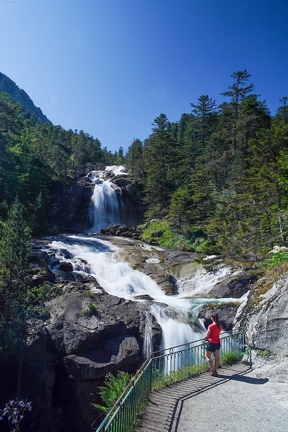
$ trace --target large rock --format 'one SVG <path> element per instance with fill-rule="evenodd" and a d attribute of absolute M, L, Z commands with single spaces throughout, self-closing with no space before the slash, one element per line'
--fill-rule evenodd
<path fill-rule="evenodd" d="M 55 183 L 51 191 L 52 199 L 51 198 L 52 203 L 48 215 L 51 226 L 54 224 L 64 230 L 70 229 L 83 231 L 86 230 L 88 209 L 90 204 L 94 186 L 90 179 L 85 175 L 77 180 L 74 180 L 67 184 L 61 183 Z"/>
<path fill-rule="evenodd" d="M 85 432 L 90 431 L 91 425 L 98 415 L 96 410 L 92 408 L 91 403 L 100 402 L 97 388 L 101 384 L 107 373 L 114 373 L 119 370 L 134 372 L 138 369 L 141 361 L 145 324 L 145 303 L 138 304 L 109 295 L 94 282 L 75 281 L 62 286 L 63 294 L 48 302 L 49 316 L 44 322 L 38 322 L 34 324 L 34 333 L 29 338 L 25 352 L 22 366 L 23 386 L 27 387 L 26 394 L 27 398 L 33 402 L 33 423 L 35 427 L 30 430 L 44 432 L 54 430 L 66 432 Z M 45 407 L 43 411 L 43 405 L 41 401 L 45 401 Z M 33 382 L 33 386 L 29 385 L 29 381 Z M 56 405 L 59 409 L 55 412 Z"/>
<path fill-rule="evenodd" d="M 288 356 L 288 342 L 287 338 L 288 324 L 288 266 L 284 265 L 272 271 L 263 278 L 259 280 L 251 290 L 245 303 L 239 308 L 236 319 L 235 329 L 242 327 L 247 327 L 246 333 L 248 345 L 261 350 L 267 350 L 279 355 Z"/>
<path fill-rule="evenodd" d="M 231 297 L 236 298 L 240 298 L 250 290 L 253 282 L 255 282 L 255 278 L 247 273 L 243 271 L 238 273 L 236 275 L 232 275 L 224 279 L 226 280 L 217 283 L 209 292 L 209 296 L 213 298 L 229 298 Z"/>
<path fill-rule="evenodd" d="M 52 430 L 64 432 L 86 432 L 91 430 L 91 425 L 100 414 L 92 407 L 92 403 L 100 403 L 98 389 L 107 373 L 114 373 L 119 370 L 135 372 L 143 361 L 142 357 L 145 326 L 147 302 L 132 302 L 106 293 L 92 276 L 78 279 L 64 261 L 61 265 L 62 270 L 54 273 L 54 278 L 48 277 L 55 293 L 56 297 L 46 303 L 48 313 L 43 315 L 43 319 L 31 322 L 29 336 L 21 356 L 9 354 L 1 357 L 0 374 L 1 391 L 0 406 L 4 406 L 7 400 L 15 397 L 19 374 L 21 375 L 21 384 L 25 397 L 32 401 L 33 409 L 29 420 L 29 432 L 51 432 Z M 54 256 L 43 252 L 44 239 L 38 242 L 35 239 L 30 272 L 35 285 L 39 284 L 40 278 L 51 273 L 46 270 L 52 263 L 56 263 Z M 37 260 L 37 250 L 39 255 Z"/>

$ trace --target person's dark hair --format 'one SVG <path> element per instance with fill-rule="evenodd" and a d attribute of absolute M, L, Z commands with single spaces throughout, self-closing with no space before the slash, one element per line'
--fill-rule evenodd
<path fill-rule="evenodd" d="M 211 315 L 211 320 L 212 318 L 215 322 L 218 328 L 220 328 L 220 323 L 218 313 L 214 313 L 212 314 Z"/>

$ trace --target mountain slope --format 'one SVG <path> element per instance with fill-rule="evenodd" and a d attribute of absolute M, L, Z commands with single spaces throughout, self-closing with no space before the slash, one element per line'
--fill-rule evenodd
<path fill-rule="evenodd" d="M 0 72 L 0 92 L 4 92 L 8 93 L 13 100 L 14 101 L 22 106 L 23 109 L 32 113 L 36 118 L 42 122 L 49 123 L 51 124 L 51 122 L 43 113 L 40 108 L 36 107 L 31 99 L 25 91 L 21 89 L 8 77 L 4 74 Z"/>

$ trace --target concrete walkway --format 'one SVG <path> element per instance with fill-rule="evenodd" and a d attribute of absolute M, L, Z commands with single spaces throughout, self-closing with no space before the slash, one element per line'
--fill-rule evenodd
<path fill-rule="evenodd" d="M 248 429 L 254 432 L 286 432 L 288 425 L 288 398 L 287 394 L 288 386 L 287 379 L 285 383 L 278 382 L 269 387 L 269 379 L 257 371 L 253 370 L 246 365 L 238 364 L 230 367 L 222 367 L 219 371 L 219 377 L 212 377 L 207 373 L 184 381 L 151 393 L 141 424 L 137 431 L 142 432 L 202 432 L 215 429 L 219 432 L 242 432 Z"/>

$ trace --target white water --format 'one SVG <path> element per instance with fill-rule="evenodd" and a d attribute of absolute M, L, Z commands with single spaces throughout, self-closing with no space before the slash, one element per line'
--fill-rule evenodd
<path fill-rule="evenodd" d="M 95 277 L 99 283 L 105 290 L 109 294 L 134 301 L 141 301 L 137 297 L 141 295 L 149 295 L 158 305 L 151 308 L 151 313 L 155 318 L 162 328 L 163 336 L 162 349 L 188 342 L 200 337 L 203 332 L 195 333 L 191 325 L 195 318 L 191 320 L 193 308 L 197 307 L 197 303 L 194 303 L 190 300 L 166 295 L 153 279 L 143 273 L 133 269 L 126 263 L 121 260 L 118 253 L 119 249 L 111 243 L 94 237 L 85 236 L 71 235 L 52 241 L 49 246 L 55 253 L 56 257 L 62 261 L 71 262 L 74 273 L 89 274 Z M 174 317 L 178 315 L 182 321 Z"/>
<path fill-rule="evenodd" d="M 231 269 L 227 266 L 223 266 L 213 272 L 208 272 L 202 267 L 197 269 L 194 275 L 190 278 L 183 280 L 178 280 L 178 288 L 179 296 L 181 297 L 196 296 L 200 294 L 204 296 L 218 283 L 226 277 L 231 274 Z M 236 274 L 236 272 L 233 273 Z"/>
<path fill-rule="evenodd" d="M 160 349 L 165 349 L 187 343 L 202 338 L 205 331 L 203 325 L 197 318 L 198 309 L 205 303 L 223 303 L 223 300 L 194 298 L 193 300 L 179 296 L 167 296 L 155 282 L 145 274 L 133 269 L 126 263 L 121 260 L 119 254 L 119 248 L 108 241 L 83 235 L 71 235 L 53 240 L 49 246 L 60 261 L 71 262 L 74 273 L 87 274 L 93 275 L 107 293 L 118 297 L 141 302 L 138 296 L 147 295 L 156 302 L 151 307 L 151 314 L 162 328 L 162 343 Z M 144 346 L 146 356 L 152 352 L 152 329 L 151 316 L 147 313 L 145 341 Z M 228 302 L 232 299 L 224 299 Z"/>
<path fill-rule="evenodd" d="M 144 337 L 143 350 L 144 358 L 147 358 L 152 354 L 153 350 L 153 344 L 152 339 L 153 335 L 152 326 L 152 317 L 150 313 L 148 312 L 146 312 L 146 317 L 145 332 Z"/>
<path fill-rule="evenodd" d="M 152 315 L 162 328 L 162 341 L 161 350 L 187 343 L 202 338 L 205 331 L 203 324 L 197 319 L 197 312 L 203 303 L 216 302 L 223 302 L 223 300 L 205 299 L 199 298 L 199 293 L 204 294 L 230 270 L 221 268 L 215 275 L 200 270 L 190 279 L 179 281 L 179 296 L 167 296 L 155 282 L 145 274 L 133 269 L 119 258 L 119 248 L 108 241 L 95 237 L 82 235 L 72 235 L 59 238 L 52 241 L 49 246 L 55 253 L 58 259 L 72 262 L 74 273 L 87 274 L 93 275 L 108 294 L 134 301 L 141 301 L 138 296 L 147 295 L 155 301 L 146 317 L 146 326 L 144 342 L 144 355 L 149 356 L 152 350 Z M 97 233 L 101 228 L 105 228 L 110 224 L 121 223 L 117 198 L 110 182 L 102 179 L 98 172 L 93 177 L 95 188 L 92 200 L 92 209 L 94 220 L 92 231 Z M 198 297 L 192 300 L 188 298 L 198 293 Z M 232 299 L 225 299 L 226 302 Z"/>
<path fill-rule="evenodd" d="M 110 225 L 115 224 L 122 224 L 121 207 L 120 202 L 119 202 L 111 181 L 102 179 L 103 173 L 94 171 L 92 173 L 92 180 L 94 184 L 94 189 L 91 201 L 90 211 L 89 218 L 92 222 L 92 228 L 90 228 L 90 232 L 98 232 L 102 229 L 106 228 Z"/>

